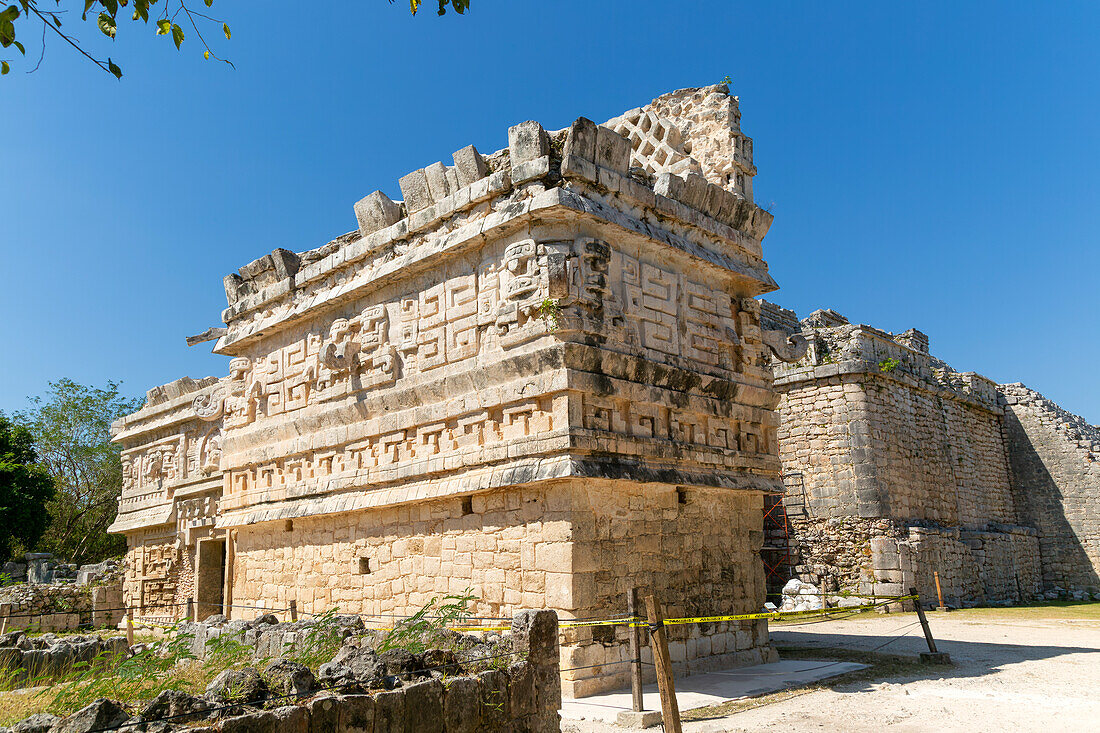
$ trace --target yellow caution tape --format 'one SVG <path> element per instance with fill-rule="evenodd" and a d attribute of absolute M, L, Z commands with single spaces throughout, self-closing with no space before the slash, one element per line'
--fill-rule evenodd
<path fill-rule="evenodd" d="M 707 623 L 725 621 L 757 620 L 761 619 L 780 620 L 787 618 L 801 618 L 818 615 L 826 615 L 830 613 L 852 613 L 868 610 L 888 604 L 916 598 L 916 596 L 898 596 L 876 603 L 844 608 L 818 609 L 800 611 L 772 612 L 766 612 L 747 614 L 701 617 L 692 617 L 667 619 L 663 622 L 667 625 L 672 625 L 694 623 Z"/>
<path fill-rule="evenodd" d="M 588 621 L 568 622 L 559 625 L 559 628 L 574 628 L 589 627 L 611 625 L 620 625 L 627 624 L 636 619 L 628 618 L 613 619 L 594 621 Z"/>
<path fill-rule="evenodd" d="M 917 596 L 878 596 L 878 602 L 843 608 L 817 609 L 812 610 L 764 612 L 745 614 L 676 618 L 664 620 L 665 625 L 675 625 L 695 623 L 710 623 L 728 621 L 761 620 L 759 619 L 780 620 L 791 618 L 801 618 L 832 613 L 852 613 L 865 611 L 891 603 L 914 599 Z M 566 622 L 559 625 L 560 629 L 614 625 L 648 626 L 644 619 L 611 619 L 611 620 L 576 622 Z"/>

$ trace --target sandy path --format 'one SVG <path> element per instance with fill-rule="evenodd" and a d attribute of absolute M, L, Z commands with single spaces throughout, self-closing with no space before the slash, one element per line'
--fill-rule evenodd
<path fill-rule="evenodd" d="M 941 651 L 949 652 L 956 666 L 939 676 L 852 683 L 806 694 L 722 718 L 684 723 L 685 733 L 706 733 L 772 730 L 794 733 L 809 731 L 869 731 L 924 732 L 1040 731 L 1053 732 L 1100 731 L 1100 622 L 1075 620 L 979 620 L 964 614 L 933 614 L 930 621 Z M 900 627 L 915 620 L 914 614 L 867 615 L 858 618 L 824 624 L 773 630 L 773 638 L 778 645 L 821 646 L 869 650 L 882 643 Z M 886 647 L 882 652 L 915 654 L 926 648 L 918 626 L 911 629 L 909 635 Z M 562 728 L 583 733 L 600 733 L 618 729 L 581 723 Z"/>

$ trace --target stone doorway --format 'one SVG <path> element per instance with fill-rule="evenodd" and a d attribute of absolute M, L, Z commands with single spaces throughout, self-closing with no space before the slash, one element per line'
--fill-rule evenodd
<path fill-rule="evenodd" d="M 224 597 L 226 544 L 224 539 L 201 539 L 197 541 L 195 580 L 195 620 L 202 620 L 214 614 L 222 613 L 223 609 Z"/>

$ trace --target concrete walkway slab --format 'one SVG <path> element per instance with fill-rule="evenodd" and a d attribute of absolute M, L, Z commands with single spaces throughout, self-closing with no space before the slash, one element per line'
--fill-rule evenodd
<path fill-rule="evenodd" d="M 724 703 L 732 700 L 767 694 L 791 687 L 803 686 L 823 679 L 866 668 L 866 664 L 805 660 L 789 660 L 780 662 L 687 676 L 675 680 L 677 701 L 681 712 L 692 709 Z M 565 699 L 561 711 L 564 720 L 588 720 L 615 723 L 620 712 L 632 711 L 632 699 L 630 689 L 576 699 Z M 643 686 L 644 707 L 648 710 L 660 711 L 660 700 L 656 683 Z"/>

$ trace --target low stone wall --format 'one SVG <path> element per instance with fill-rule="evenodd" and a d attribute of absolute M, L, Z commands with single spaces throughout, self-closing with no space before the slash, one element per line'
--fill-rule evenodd
<path fill-rule="evenodd" d="M 527 657 L 501 670 L 488 670 L 476 675 L 427 680 L 391 690 L 369 695 L 323 695 L 310 700 L 308 705 L 291 706 L 229 718 L 210 728 L 193 728 L 190 733 L 303 733 L 307 731 L 351 731 L 366 733 L 380 733 L 414 731 L 418 733 L 474 733 L 478 731 L 501 731 L 548 733 L 560 730 L 561 687 L 558 657 L 558 624 L 556 614 L 550 611 L 528 611 L 517 614 L 510 629 L 518 653 Z"/>
<path fill-rule="evenodd" d="M 908 540 L 898 543 L 896 553 L 901 580 L 896 590 L 906 593 L 911 581 L 926 602 L 937 599 L 934 572 L 939 572 L 940 586 L 946 604 L 953 607 L 1026 602 L 1040 596 L 1039 550 L 1035 531 L 1029 528 L 1001 525 L 986 531 L 974 531 L 935 527 L 910 527 Z M 881 575 L 882 555 L 876 559 L 876 575 Z"/>
<path fill-rule="evenodd" d="M 401 654 L 410 659 L 414 656 L 398 648 L 376 657 L 370 649 L 344 646 L 333 661 L 320 667 L 320 682 L 331 681 L 320 692 L 310 669 L 284 659 L 273 662 L 264 670 L 274 683 L 273 670 L 281 668 L 286 675 L 279 683 L 269 687 L 254 669 L 226 670 L 212 682 L 203 698 L 172 690 L 163 691 L 133 718 L 116 702 L 102 698 L 62 721 L 50 715 L 38 716 L 39 729 L 94 731 L 133 725 L 134 730 L 155 730 L 161 733 L 186 730 L 190 733 L 336 733 L 475 733 L 483 731 L 510 731 L 514 733 L 549 733 L 560 729 L 561 690 L 557 615 L 552 611 L 522 611 L 514 617 L 506 640 L 511 650 L 506 657 L 516 660 L 504 667 L 476 672 L 453 659 L 433 668 L 382 678 L 381 673 L 391 674 L 390 661 L 400 665 Z M 15 730 L 26 729 L 30 719 L 15 725 Z M 443 674 L 451 667 L 459 669 L 457 673 Z M 377 682 L 387 689 L 373 691 Z M 386 655 L 400 652 L 387 663 Z"/>
<path fill-rule="evenodd" d="M 315 621 L 280 622 L 271 614 L 265 614 L 251 621 L 225 620 L 223 616 L 212 616 L 201 622 L 179 622 L 175 628 L 177 633 L 191 637 L 189 650 L 197 659 L 205 659 L 219 639 L 227 638 L 251 648 L 253 657 L 262 659 L 279 657 L 293 650 L 297 644 L 308 639 L 310 633 L 317 625 Z M 336 616 L 326 622 L 325 632 L 345 638 L 354 634 L 364 633 L 365 625 L 358 616 Z"/>
<path fill-rule="evenodd" d="M 95 586 L 64 584 L 18 584 L 0 588 L 0 618 L 6 618 L 6 629 L 11 630 L 20 629 L 28 631 L 47 632 L 71 631 L 83 626 L 97 628 L 116 626 L 124 616 L 121 581 L 111 585 Z"/>

